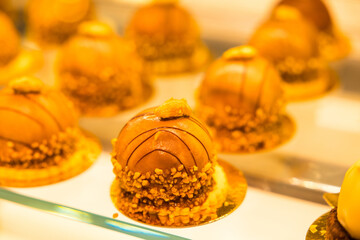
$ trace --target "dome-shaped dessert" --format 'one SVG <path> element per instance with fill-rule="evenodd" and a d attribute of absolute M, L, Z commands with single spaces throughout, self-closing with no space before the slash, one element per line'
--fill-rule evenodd
<path fill-rule="evenodd" d="M 99 147 L 90 140 L 84 137 L 77 127 L 77 119 L 72 104 L 60 93 L 54 90 L 46 88 L 40 80 L 28 77 L 24 77 L 10 82 L 8 87 L 4 89 L 0 92 L 0 117 L 1 121 L 0 130 L 0 181 L 1 185 L 13 186 L 33 186 L 46 184 L 59 181 L 73 176 L 81 172 L 91 165 L 94 159 L 94 153 L 99 152 Z M 89 151 L 87 147 L 95 148 L 88 153 L 82 151 Z M 74 169 L 67 169 L 72 166 Z"/>
<path fill-rule="evenodd" d="M 196 70 L 204 65 L 208 60 L 208 51 L 201 41 L 199 28 L 196 22 L 189 12 L 177 4 L 177 0 L 160 1 L 162 0 L 156 0 L 151 3 L 137 10 L 131 20 L 126 31 L 126 36 L 130 39 L 135 42 L 138 51 L 141 56 L 150 63 L 154 72 L 160 74 L 165 74 L 182 72 Z"/>
<path fill-rule="evenodd" d="M 29 36 L 42 46 L 48 46 L 60 44 L 67 40 L 70 36 L 74 34 L 79 24 L 84 21 L 89 20 L 94 18 L 94 6 L 92 0 L 56 0 L 52 1 L 44 0 L 29 0 L 27 8 L 28 26 Z"/>
<path fill-rule="evenodd" d="M 14 25 L 7 15 L 6 15 L 2 12 L 0 12 L 0 47 L 1 45 L 0 52 L 0 68 L 6 65 L 11 61 L 19 54 L 20 50 L 20 38 L 18 33 Z"/>
<path fill-rule="evenodd" d="M 308 21 L 318 30 L 318 34 L 317 38 L 320 54 L 328 60 L 336 60 L 344 57 L 349 54 L 350 50 L 350 45 L 349 41 L 338 29 L 335 25 L 330 13 L 325 3 L 321 0 L 282 0 L 277 3 L 273 11 L 273 12 L 277 12 L 278 8 L 284 7 L 291 7 L 299 11 L 300 14 Z"/>
<path fill-rule="evenodd" d="M 185 101 L 172 99 L 160 106 L 143 111 L 131 119 L 122 130 L 114 143 L 114 149 L 112 161 L 117 178 L 113 186 L 112 195 L 117 197 L 114 202 L 118 209 L 134 219 L 151 224 L 170 226 L 177 226 L 194 225 L 202 222 L 206 219 L 217 219 L 216 209 L 222 206 L 226 198 L 228 183 L 222 167 L 218 165 L 211 138 L 204 124 L 195 117 Z"/>
<path fill-rule="evenodd" d="M 118 37 L 108 25 L 100 22 L 84 22 L 79 28 L 78 33 L 71 38 L 64 45 L 59 54 L 57 64 L 57 82 L 61 90 L 71 99 L 84 115 L 110 116 L 115 114 L 122 110 L 136 106 L 146 100 L 151 95 L 151 90 L 149 78 L 146 67 L 141 59 L 137 54 L 134 45 Z"/>
<path fill-rule="evenodd" d="M 286 98 L 290 100 L 296 100 L 314 97 L 321 95 L 334 87 L 333 79 L 330 78 L 327 65 L 321 58 L 318 50 L 317 33 L 316 29 L 307 21 L 306 21 L 296 9 L 291 7 L 281 7 L 276 10 L 273 17 L 264 23 L 255 31 L 250 40 L 249 44 L 255 47 L 259 52 L 263 56 L 270 60 L 275 66 L 280 73 L 284 83 L 284 87 Z"/>
<path fill-rule="evenodd" d="M 21 46 L 21 42 L 19 34 L 9 16 L 0 11 L 0 86 L 5 83 L 6 83 L 11 79 L 25 74 L 29 74 L 35 71 L 41 67 L 42 63 L 42 56 L 40 52 L 36 50 L 32 49 L 26 49 Z"/>
<path fill-rule="evenodd" d="M 360 160 L 348 170 L 345 176 L 344 180 L 342 184 L 338 202 L 337 213 L 337 219 L 347 232 L 353 239 L 360 239 L 360 204 L 359 206 L 360 198 Z"/>
<path fill-rule="evenodd" d="M 205 75 L 198 90 L 198 98 L 196 112 L 200 119 L 204 120 L 209 127 L 213 130 L 215 139 L 220 145 L 221 151 L 232 152 L 252 152 L 275 147 L 292 136 L 294 130 L 289 120 L 284 114 L 283 110 L 284 104 L 280 78 L 277 72 L 272 65 L 265 59 L 261 57 L 253 47 L 247 46 L 241 46 L 226 51 L 221 58 L 217 60 L 210 66 Z"/>

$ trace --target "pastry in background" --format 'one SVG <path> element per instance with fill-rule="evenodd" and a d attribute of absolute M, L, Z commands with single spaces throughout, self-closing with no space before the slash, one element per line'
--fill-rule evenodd
<path fill-rule="evenodd" d="M 118 137 L 114 142 L 114 150 L 112 156 L 112 161 L 116 178 L 112 186 L 111 193 L 113 201 L 117 208 L 127 216 L 131 218 L 148 224 L 176 227 L 190 226 L 213 221 L 229 213 L 229 209 L 235 209 L 242 201 L 245 195 L 247 185 L 242 173 L 225 163 L 218 161 L 210 135 L 204 124 L 195 117 L 185 100 L 178 100 L 170 99 L 160 106 L 148 109 L 140 113 L 131 119 L 121 131 Z"/>
<path fill-rule="evenodd" d="M 100 147 L 96 139 L 83 133 L 77 126 L 77 118 L 72 104 L 59 92 L 45 87 L 41 81 L 35 78 L 29 77 L 23 77 L 10 82 L 7 88 L 0 91 L 0 186 L 23 187 L 27 187 L 38 186 L 57 182 L 74 176 L 89 168 L 100 152 Z"/>
<path fill-rule="evenodd" d="M 78 25 L 84 21 L 94 19 L 95 17 L 95 8 L 92 0 L 55 0 L 51 1 L 47 0 L 29 0 L 27 6 L 27 22 L 29 38 L 37 43 L 41 46 L 56 46 L 64 42 L 76 32 Z"/>
<path fill-rule="evenodd" d="M 275 12 L 279 7 L 286 6 L 292 7 L 298 10 L 302 16 L 314 26 L 318 31 L 318 41 L 320 53 L 324 58 L 331 61 L 340 59 L 346 57 L 349 53 L 351 49 L 350 43 L 348 39 L 344 35 L 336 25 L 325 3 L 321 0 L 281 0 L 274 9 Z"/>
<path fill-rule="evenodd" d="M 42 66 L 42 55 L 38 50 L 25 49 L 21 44 L 21 40 L 18 32 L 14 25 L 9 16 L 0 11 L 0 85 L 4 84 L 11 79 L 17 76 L 25 74 L 33 73 Z"/>
<path fill-rule="evenodd" d="M 295 130 L 292 122 L 286 114 L 284 110 L 285 105 L 281 83 L 281 79 L 276 70 L 271 63 L 259 55 L 256 49 L 250 46 L 241 46 L 228 50 L 208 68 L 197 92 L 197 103 L 195 111 L 198 117 L 208 125 L 214 135 L 214 139 L 218 144 L 221 152 L 233 152 L 248 153 L 271 149 L 276 147 L 288 140 L 292 137 Z"/>
<path fill-rule="evenodd" d="M 303 18 L 299 11 L 294 8 L 282 6 L 276 9 L 271 19 L 267 20 L 257 28 L 250 39 L 249 44 L 255 47 L 261 55 L 271 61 L 279 72 L 282 78 L 284 85 L 284 89 L 286 98 L 291 101 L 296 100 L 302 100 L 320 96 L 334 88 L 336 82 L 330 73 L 327 63 L 321 57 L 319 52 L 317 39 L 318 33 L 316 29 L 310 22 Z"/>
<path fill-rule="evenodd" d="M 209 54 L 208 50 L 201 40 L 200 31 L 198 26 L 195 20 L 188 11 L 179 5 L 177 0 L 154 0 L 149 4 L 138 9 L 133 16 L 126 30 L 126 37 L 135 42 L 139 55 L 145 59 L 150 65 L 154 74 L 172 74 L 200 70 L 209 60 Z"/>
<path fill-rule="evenodd" d="M 111 116 L 116 114 L 120 111 L 136 106 L 142 103 L 150 97 L 152 90 L 150 80 L 147 69 L 142 60 L 138 55 L 134 46 L 131 42 L 124 40 L 115 34 L 107 24 L 95 21 L 90 21 L 80 25 L 77 33 L 66 42 L 60 50 L 56 65 L 57 85 L 75 104 L 80 111 L 82 115 L 95 116 Z"/>

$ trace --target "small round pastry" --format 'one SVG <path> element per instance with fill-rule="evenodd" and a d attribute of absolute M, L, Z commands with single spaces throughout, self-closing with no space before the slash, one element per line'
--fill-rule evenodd
<path fill-rule="evenodd" d="M 95 21 L 81 23 L 78 31 L 61 49 L 58 57 L 56 67 L 57 83 L 62 92 L 66 94 L 75 104 L 83 115 L 94 116 L 111 116 L 123 110 L 128 109 L 142 103 L 150 97 L 152 90 L 149 77 L 148 72 L 141 58 L 137 55 L 136 50 L 133 44 L 120 38 L 113 31 L 109 26 L 103 23 Z"/>
<path fill-rule="evenodd" d="M 32 39 L 41 46 L 55 46 L 63 43 L 72 35 L 76 32 L 78 25 L 84 21 L 94 19 L 95 15 L 94 5 L 92 0 L 56 0 L 52 1 L 44 0 L 29 0 L 27 7 L 27 17 L 29 38 Z"/>
<path fill-rule="evenodd" d="M 7 88 L 0 91 L 0 185 L 4 186 L 21 187 L 25 187 L 38 186 L 57 182 L 74 176 L 82 172 L 92 164 L 100 152 L 100 147 L 98 143 L 94 138 L 84 134 L 77 126 L 77 119 L 72 104 L 60 93 L 44 86 L 40 80 L 30 77 L 23 77 L 10 82 Z"/>
<path fill-rule="evenodd" d="M 333 208 L 331 211 L 323 215 L 314 222 L 310 227 L 305 240 L 321 239 L 332 240 L 355 240 L 360 239 L 360 207 L 359 203 L 360 199 L 360 160 L 352 166 L 347 171 L 341 187 L 340 194 L 325 194 L 324 197 Z"/>
<path fill-rule="evenodd" d="M 284 83 L 284 87 L 285 95 L 288 100 L 300 100 L 312 98 L 320 96 L 329 91 L 335 86 L 335 81 L 331 76 L 327 64 L 322 59 L 319 54 L 317 39 L 317 30 L 306 20 L 302 17 L 299 11 L 294 8 L 285 6 L 277 8 L 273 17 L 261 25 L 255 32 L 250 39 L 249 44 L 255 47 L 259 52 L 263 56 L 270 60 L 275 66 L 280 73 Z"/>
<path fill-rule="evenodd" d="M 135 42 L 138 52 L 150 65 L 154 73 L 159 74 L 173 74 L 198 70 L 206 64 L 209 60 L 209 53 L 207 49 L 200 39 L 200 33 L 198 25 L 189 12 L 185 9 L 178 5 L 178 1 L 174 0 L 154 0 L 153 2 L 137 10 L 131 20 L 126 31 L 126 37 Z"/>
<path fill-rule="evenodd" d="M 25 49 L 22 48 L 19 34 L 10 18 L 7 15 L 0 11 L 0 77 L 0 85 L 6 83 L 10 79 L 20 75 L 31 73 L 38 69 L 42 64 L 42 56 L 38 51 Z"/>
<path fill-rule="evenodd" d="M 305 19 L 315 26 L 318 31 L 318 44 L 321 55 L 328 60 L 337 60 L 346 57 L 349 53 L 351 49 L 349 41 L 337 27 L 334 22 L 331 16 L 325 3 L 321 0 L 281 0 L 276 6 L 274 10 L 275 12 L 279 7 L 286 6 L 291 7 L 297 9 Z"/>
<path fill-rule="evenodd" d="M 230 212 L 223 207 L 229 206 L 233 210 L 242 203 L 246 190 L 246 182 L 241 172 L 226 164 L 218 162 L 210 135 L 204 124 L 195 117 L 185 100 L 176 100 L 172 99 L 157 107 L 148 109 L 133 117 L 125 126 L 114 143 L 114 151 L 112 155 L 112 161 L 116 177 L 111 190 L 112 199 L 117 208 L 126 215 L 136 220 L 149 224 L 167 226 L 192 226 L 215 220 Z M 236 192 L 236 197 L 228 197 Z"/>
<path fill-rule="evenodd" d="M 271 149 L 283 143 L 291 138 L 294 131 L 294 127 L 292 122 L 283 111 L 284 105 L 283 93 L 281 85 L 281 80 L 277 72 L 271 64 L 257 53 L 256 49 L 250 46 L 240 46 L 226 51 L 221 58 L 215 61 L 208 69 L 202 81 L 198 90 L 196 113 L 210 128 L 213 132 L 215 141 L 219 144 L 220 150 L 224 152 L 240 152 L 247 153 Z"/>

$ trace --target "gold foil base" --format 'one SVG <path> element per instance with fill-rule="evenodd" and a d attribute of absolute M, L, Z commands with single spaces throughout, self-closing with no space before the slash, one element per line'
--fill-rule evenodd
<path fill-rule="evenodd" d="M 152 61 L 146 61 L 149 65 L 152 72 L 157 75 L 170 75 L 179 74 L 187 72 L 195 72 L 200 70 L 206 66 L 210 61 L 211 55 L 208 49 L 204 44 L 200 44 L 194 51 L 192 55 L 188 57 L 177 57 L 165 59 L 160 59 Z"/>
<path fill-rule="evenodd" d="M 234 131 L 230 131 L 226 129 L 219 130 L 214 127 L 209 126 L 211 131 L 214 135 L 214 139 L 220 151 L 224 153 L 245 153 L 262 152 L 271 150 L 284 144 L 290 140 L 293 136 L 296 131 L 296 127 L 294 122 L 291 117 L 286 115 L 282 115 L 279 119 L 279 123 L 275 126 L 271 128 L 256 132 L 252 133 L 252 132 L 244 134 L 240 132 Z"/>
<path fill-rule="evenodd" d="M 211 218 L 210 216 L 204 219 L 196 224 L 183 224 L 176 226 L 176 227 L 188 227 L 201 225 L 209 223 L 216 221 L 225 217 L 231 213 L 237 208 L 241 205 L 245 197 L 247 189 L 247 183 L 243 173 L 225 161 L 219 160 L 218 163 L 222 168 L 226 176 L 227 180 L 228 187 L 227 188 L 225 201 L 217 205 L 221 205 L 216 211 L 216 218 Z M 123 191 L 119 186 L 119 182 L 116 178 L 111 185 L 110 194 L 111 198 L 116 208 L 125 215 L 127 214 L 123 212 L 118 208 L 117 203 L 123 201 L 119 196 L 121 191 Z M 166 227 L 160 224 L 155 226 L 161 226 Z M 168 227 L 175 227 L 175 226 L 165 226 Z M 136 218 L 132 220 L 137 220 Z"/>
<path fill-rule="evenodd" d="M 340 84 L 340 83 L 335 73 L 331 69 L 327 69 L 320 72 L 318 78 L 311 80 L 302 82 L 290 83 L 283 82 L 284 91 L 285 93 L 285 97 L 287 101 L 299 101 L 310 100 L 322 97 L 331 91 L 337 88 Z"/>
<path fill-rule="evenodd" d="M 78 175 L 90 167 L 101 153 L 101 146 L 97 138 L 86 132 L 84 132 L 77 142 L 76 148 L 77 150 L 67 161 L 63 161 L 60 165 L 50 167 L 42 169 L 24 169 L 4 167 L 0 167 L 0 186 L 17 187 L 33 187 L 46 185 L 62 181 Z"/>
<path fill-rule="evenodd" d="M 34 50 L 24 49 L 18 54 L 19 55 L 4 67 L 0 67 L 0 85 L 5 84 L 10 80 L 16 77 L 23 75 L 31 74 L 42 67 L 44 59 L 42 53 L 38 50 Z"/>
<path fill-rule="evenodd" d="M 327 231 L 326 228 L 327 222 L 330 212 L 327 212 L 320 217 L 310 226 L 306 236 L 306 240 L 325 240 Z M 324 193 L 323 197 L 330 207 L 337 207 L 338 200 L 339 194 Z"/>

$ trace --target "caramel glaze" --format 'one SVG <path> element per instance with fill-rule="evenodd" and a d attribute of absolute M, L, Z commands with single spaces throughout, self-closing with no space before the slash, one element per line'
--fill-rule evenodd
<path fill-rule="evenodd" d="M 37 92 L 22 90 L 18 93 L 15 87 L 10 87 L 3 89 L 0 93 L 0 117 L 1 121 L 0 130 L 0 166 L 7 166 L 25 168 L 42 168 L 51 165 L 57 164 L 63 160 L 63 156 L 69 154 L 74 151 L 74 143 L 78 135 L 80 134 L 76 128 L 76 117 L 71 103 L 61 94 L 53 90 L 43 88 Z"/>
<path fill-rule="evenodd" d="M 157 3 L 155 2 L 141 8 L 135 13 L 127 29 L 126 34 L 129 38 L 133 39 L 137 46 L 139 54 L 147 60 L 151 61 L 151 60 L 190 56 L 199 44 L 200 40 L 200 34 L 198 26 L 192 16 L 184 9 L 175 3 Z"/>
<path fill-rule="evenodd" d="M 295 8 L 308 20 L 313 24 L 315 25 L 317 29 L 322 31 L 327 30 L 332 27 L 332 21 L 331 16 L 325 4 L 322 0 L 280 0 L 282 1 L 278 2 L 277 6 L 287 5 Z"/>
<path fill-rule="evenodd" d="M 278 74 L 272 65 L 262 57 L 256 55 L 251 58 L 245 58 L 227 59 L 223 57 L 215 61 L 208 70 L 199 88 L 198 100 L 199 106 L 197 109 L 201 117 L 200 118 L 205 120 L 207 124 L 221 128 L 226 128 L 230 130 L 236 130 L 249 131 L 265 123 L 277 121 L 277 117 L 283 110 L 283 92 L 281 86 L 281 80 Z"/>

